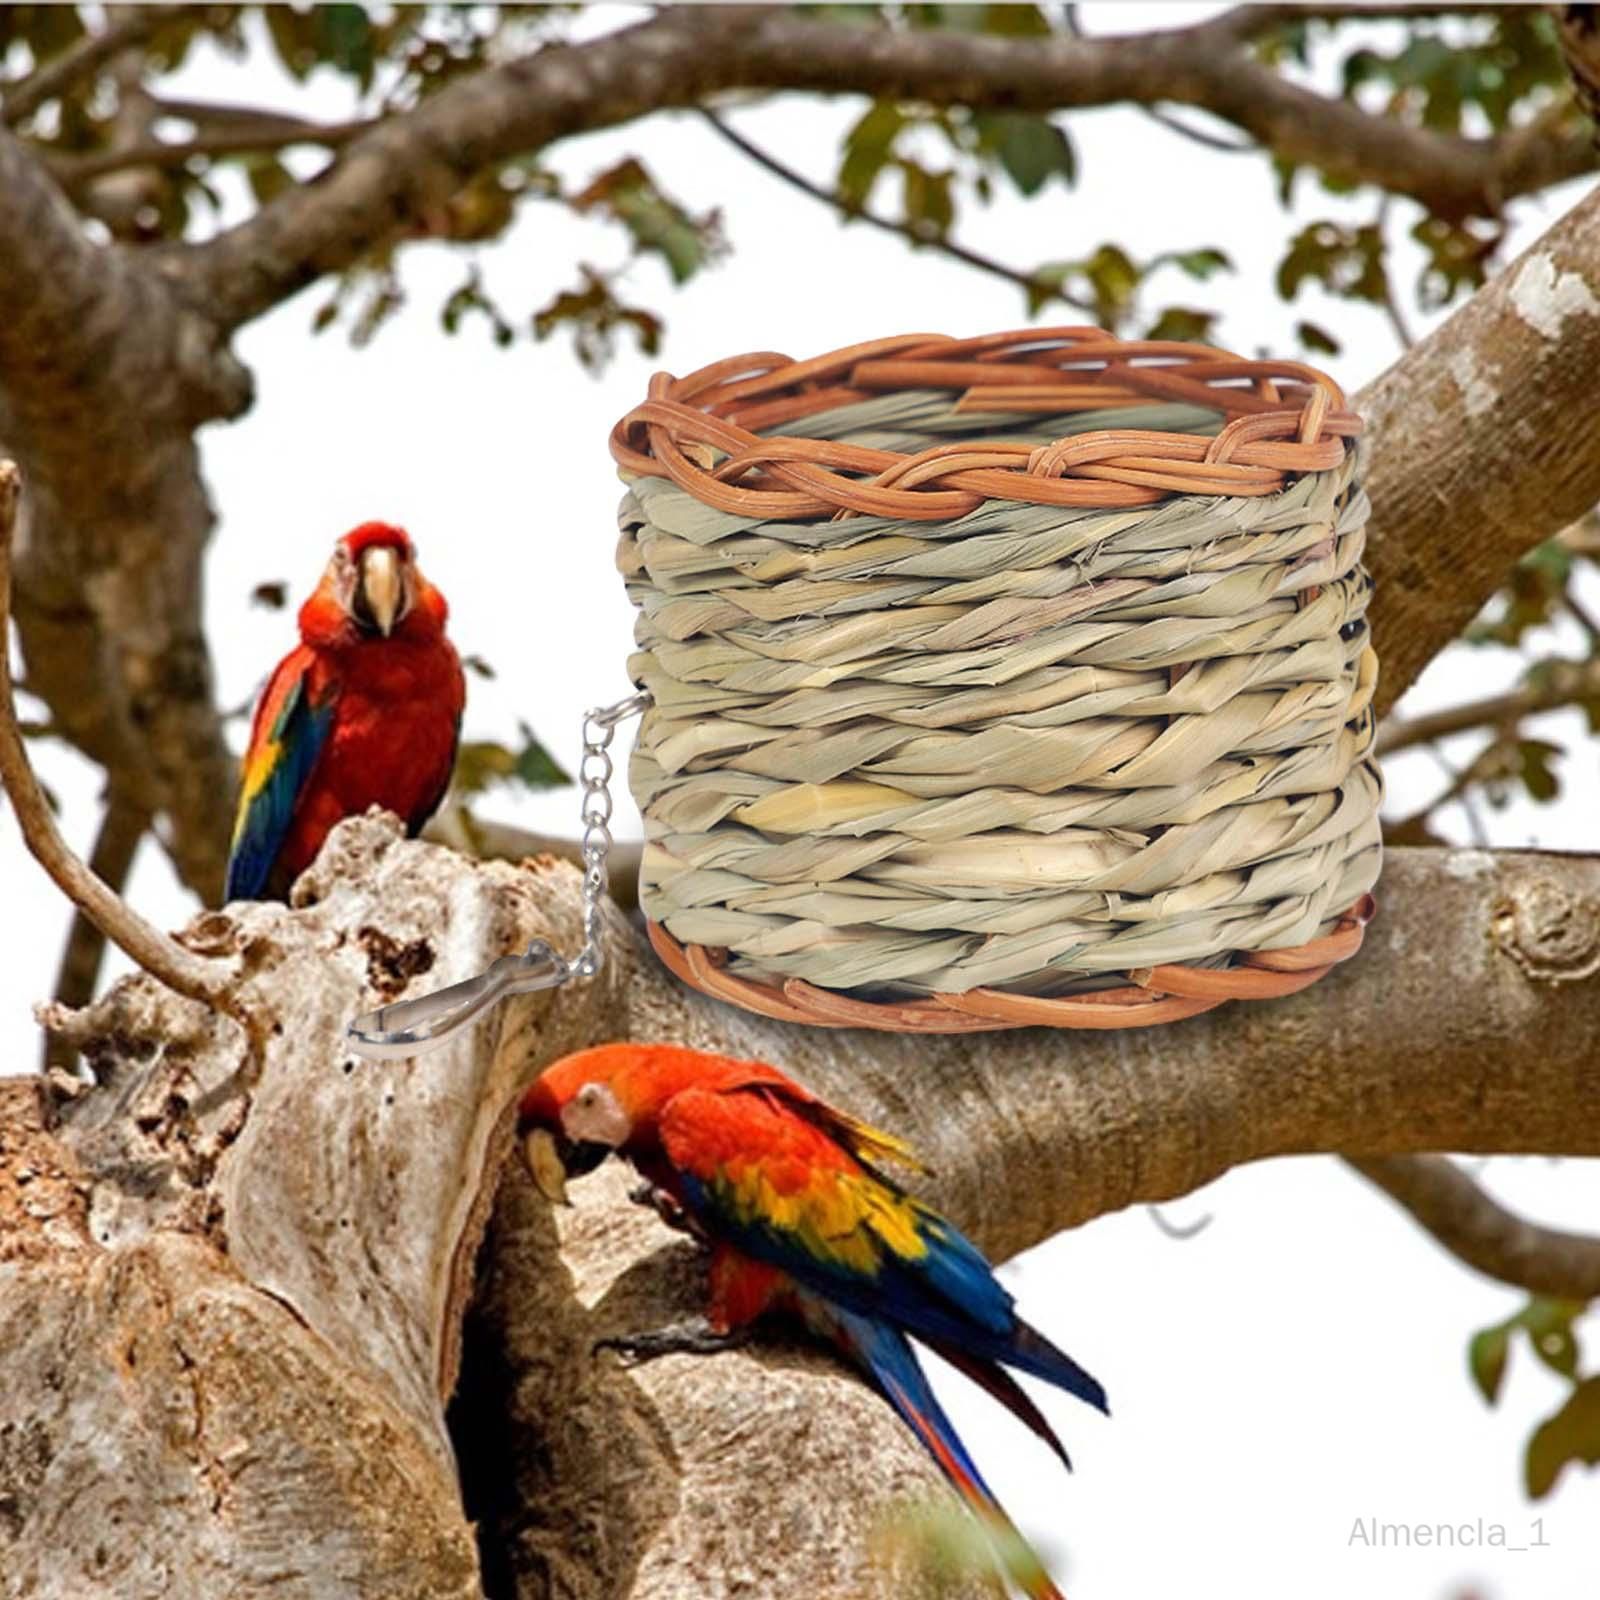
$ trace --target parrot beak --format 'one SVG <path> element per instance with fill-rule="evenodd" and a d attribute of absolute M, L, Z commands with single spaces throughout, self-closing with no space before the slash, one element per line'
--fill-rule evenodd
<path fill-rule="evenodd" d="M 374 545 L 363 551 L 354 609 L 359 620 L 376 629 L 387 638 L 400 615 L 404 596 L 404 585 L 398 552 L 389 545 Z"/>
<path fill-rule="evenodd" d="M 524 1162 L 536 1188 L 551 1204 L 566 1206 L 571 1204 L 566 1185 L 567 1178 L 585 1175 L 599 1166 L 612 1151 L 607 1145 L 589 1142 L 575 1143 L 543 1126 L 534 1126 L 525 1137 L 522 1146 Z"/>

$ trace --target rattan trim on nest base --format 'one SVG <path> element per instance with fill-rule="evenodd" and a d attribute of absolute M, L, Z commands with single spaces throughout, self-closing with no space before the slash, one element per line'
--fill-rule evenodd
<path fill-rule="evenodd" d="M 709 996 L 772 1019 L 828 1027 L 856 1027 L 886 1031 L 950 1034 L 1030 1027 L 1109 1029 L 1150 1026 L 1189 1018 L 1233 1000 L 1278 999 L 1308 987 L 1360 950 L 1366 926 L 1376 912 L 1376 900 L 1368 893 L 1339 920 L 1334 931 L 1298 946 L 1240 953 L 1234 965 L 1222 969 L 1175 964 L 1129 970 L 1127 984 L 1073 996 L 1047 998 L 984 988 L 902 1002 L 869 1002 L 791 978 L 779 986 L 739 977 L 725 970 L 729 952 L 693 944 L 683 947 L 654 920 L 646 922 L 650 941 L 660 959 L 681 981 Z"/>

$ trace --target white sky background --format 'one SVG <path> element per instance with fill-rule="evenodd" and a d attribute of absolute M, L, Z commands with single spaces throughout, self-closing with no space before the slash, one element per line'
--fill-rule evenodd
<path fill-rule="evenodd" d="M 986 1400 L 952 1389 L 951 1407 L 1000 1494 L 1029 1533 L 1055 1553 L 1075 1599 L 1168 1594 L 1387 1600 L 1592 1600 L 1600 1588 L 1593 1478 L 1571 1470 L 1550 1500 L 1531 1506 L 1520 1492 L 1521 1441 L 1565 1391 L 1519 1347 L 1497 1412 L 1486 1410 L 1465 1376 L 1469 1332 L 1518 1308 L 1521 1297 L 1464 1270 L 1331 1159 L 1300 1159 L 1240 1170 L 1171 1210 L 1180 1221 L 1213 1212 L 1212 1226 L 1187 1243 L 1167 1239 L 1142 1210 L 1106 1218 L 1038 1249 L 1005 1270 L 1029 1317 L 1106 1380 L 1117 1414 L 1107 1425 L 1070 1401 L 1046 1400 L 1079 1465 L 1072 1480 Z M 821 207 L 744 163 L 693 116 L 675 115 L 557 147 L 548 160 L 573 188 L 632 152 L 692 211 L 723 207 L 733 257 L 677 292 L 654 261 L 633 267 L 623 296 L 665 314 L 668 340 L 656 362 L 624 348 L 599 382 L 581 372 L 564 341 L 498 351 L 479 322 L 452 340 L 438 330 L 438 306 L 465 273 L 461 252 L 424 245 L 403 258 L 409 306 L 361 353 L 337 331 L 309 337 L 320 287 L 243 332 L 237 347 L 259 383 L 249 417 L 203 434 L 205 468 L 221 522 L 208 564 L 208 612 L 222 703 L 246 700 L 292 641 L 293 615 L 249 606 L 254 584 L 283 578 L 298 605 L 341 531 L 374 516 L 409 526 L 429 575 L 451 600 L 453 637 L 499 672 L 469 685 L 468 737 L 510 737 L 525 718 L 570 765 L 583 708 L 624 695 L 632 615 L 612 563 L 618 490 L 605 436 L 659 364 L 679 373 L 734 352 L 774 347 L 800 357 L 892 331 L 979 333 L 1025 320 L 1017 290 L 859 225 L 843 228 Z M 1084 254 L 1111 238 L 1136 254 L 1215 244 L 1231 254 L 1238 273 L 1200 286 L 1174 274 L 1150 300 L 1224 307 L 1218 343 L 1293 355 L 1292 324 L 1305 316 L 1337 332 L 1346 348 L 1328 367 L 1352 391 L 1395 357 L 1382 315 L 1304 291 L 1293 307 L 1278 301 L 1271 278 L 1287 232 L 1265 160 L 1205 152 L 1126 109 L 1073 114 L 1079 186 L 965 211 L 960 238 L 1019 267 Z M 28 1007 L 50 992 L 68 911 L 22 850 L 9 812 L 0 810 L 0 1070 L 30 1071 L 39 1048 Z M 531 203 L 510 238 L 480 255 L 490 289 L 518 321 L 576 279 L 579 259 L 610 267 L 625 253 L 620 231 Z M 860 103 L 780 98 L 732 114 L 739 128 L 825 182 Z M 344 116 L 352 102 L 329 73 L 301 93 L 261 53 L 241 66 L 207 53 L 186 68 L 180 93 Z M 1494 844 L 1592 849 L 1600 786 L 1594 745 L 1581 744 L 1558 805 L 1487 813 Z M 1593 1227 L 1600 1191 L 1596 1163 L 1495 1160 L 1486 1170 L 1495 1192 L 1545 1221 Z M 1531 1543 L 1539 1516 L 1546 1548 L 1373 1550 L 1350 1545 L 1354 1521 L 1504 1525 L 1511 1544 Z M 1414 713 L 1511 684 L 1520 658 L 1487 649 L 1448 653 L 1405 701 Z M 71 839 L 86 855 L 98 814 L 96 769 L 65 750 L 34 747 Z M 158 849 L 145 845 L 127 893 L 155 921 L 176 926 L 193 911 Z M 483 812 L 546 831 L 573 833 L 577 795 L 571 789 L 533 798 L 492 797 Z M 1082 9 L 1090 32 L 1172 26 L 1212 7 L 1094 3 Z M 1391 765 L 1391 811 L 1409 812 L 1444 781 L 1426 754 Z M 1521 206 L 1514 247 L 1522 248 L 1579 197 L 1575 186 Z M 1371 214 L 1301 180 L 1299 219 Z M 1397 207 L 1401 281 L 1413 271 L 1405 204 Z M 585 32 L 602 33 L 630 14 L 610 7 L 583 18 Z M 640 831 L 632 801 L 619 795 L 620 834 Z M 1553 736 L 1580 734 L 1577 716 L 1547 720 Z M 1577 654 L 1576 629 L 1546 642 Z"/>

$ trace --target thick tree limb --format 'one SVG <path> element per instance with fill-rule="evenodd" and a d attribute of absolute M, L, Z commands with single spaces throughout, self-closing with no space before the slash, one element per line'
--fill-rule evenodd
<path fill-rule="evenodd" d="M 1581 1302 L 1600 1296 L 1600 1239 L 1531 1223 L 1499 1204 L 1456 1164 L 1443 1156 L 1390 1156 L 1353 1159 L 1352 1167 L 1414 1217 L 1417 1223 L 1455 1256 L 1482 1273 L 1535 1294 Z"/>
<path fill-rule="evenodd" d="M 63 839 L 31 769 L 17 724 L 6 642 L 9 636 L 12 540 L 21 478 L 13 462 L 0 461 L 0 782 L 10 797 L 25 844 L 70 901 L 139 965 L 180 994 L 228 1012 L 236 1010 L 232 997 L 234 974 L 226 964 L 194 955 L 142 918 L 77 858 Z"/>
<path fill-rule="evenodd" d="M 450 87 L 358 141 L 317 185 L 288 191 L 238 227 L 189 253 L 187 270 L 203 296 L 233 326 L 257 316 L 326 272 L 338 271 L 399 230 L 426 227 L 430 211 L 479 170 L 567 136 L 629 121 L 654 110 L 693 105 L 720 91 L 767 89 L 898 97 L 937 104 L 1049 111 L 1124 103 L 1193 105 L 1235 125 L 1281 158 L 1416 198 L 1441 216 L 1496 215 L 1510 199 L 1594 169 L 1598 159 L 1584 128 L 1519 130 L 1477 141 L 1419 128 L 1313 93 L 1250 59 L 1227 29 L 1212 24 L 1128 37 L 1017 39 L 940 31 L 849 26 L 780 8 L 719 7 L 713 15 L 684 7 L 583 45 L 548 47 Z"/>
<path fill-rule="evenodd" d="M 1353 400 L 1366 419 L 1366 484 L 1376 509 L 1366 556 L 1377 585 L 1373 632 L 1382 667 L 1376 702 L 1380 714 L 1394 703 L 1432 657 L 1457 636 L 1523 553 L 1586 514 L 1600 497 L 1600 431 L 1573 397 L 1590 392 L 1600 361 L 1600 193 L 1597 187 L 1517 260 Z"/>
<path fill-rule="evenodd" d="M 201 623 L 201 553 L 213 519 L 200 476 L 194 431 L 204 420 L 237 414 L 249 401 L 250 383 L 207 319 L 189 308 L 151 265 L 127 252 L 95 246 L 34 155 L 0 128 L 0 235 L 7 265 L 0 275 L 0 438 L 29 467 L 14 603 L 31 690 L 45 700 L 60 734 L 107 768 L 109 783 L 171 824 L 163 837 L 181 877 L 205 900 L 221 894 L 227 835 L 217 799 L 231 793 L 235 769 L 212 701 L 210 665 Z"/>
<path fill-rule="evenodd" d="M 1237 1162 L 1308 1150 L 1600 1152 L 1600 859 L 1397 851 L 1364 954 L 1300 996 L 1147 1031 L 906 1039 L 783 1026 L 738 1013 L 674 984 L 620 920 L 608 925 L 609 962 L 596 983 L 517 1000 L 433 1054 L 375 1067 L 345 1055 L 339 1036 L 352 1013 L 465 976 L 536 934 L 567 950 L 580 940 L 579 874 L 564 865 L 479 866 L 370 817 L 343 824 L 297 892 L 299 907 L 253 906 L 200 918 L 189 936 L 250 953 L 284 1028 L 265 1041 L 266 1068 L 247 1091 L 238 1034 L 140 976 L 68 1023 L 105 1084 L 59 1107 L 65 1149 L 29 1157 L 66 1195 L 67 1212 L 0 1236 L 1 1427 L 27 1392 L 64 1397 L 43 1419 L 52 1440 L 91 1414 L 100 1472 L 66 1449 L 52 1480 L 24 1483 L 16 1518 L 0 1521 L 4 1571 L 29 1574 L 40 1597 L 83 1594 L 99 1537 L 94 1486 L 109 1481 L 152 1534 L 119 1550 L 116 1592 L 127 1600 L 204 1586 L 231 1550 L 230 1594 L 311 1594 L 335 1528 L 342 1539 L 337 1593 L 468 1595 L 477 1582 L 440 1411 L 457 1372 L 461 1312 L 517 1086 L 558 1053 L 609 1037 L 664 1038 L 781 1062 L 840 1104 L 909 1136 L 935 1163 L 929 1195 L 999 1257 L 1111 1208 L 1175 1197 Z M 697 1598 L 748 1582 L 774 1600 L 839 1592 L 886 1600 L 915 1590 L 906 1573 L 873 1567 L 862 1548 L 887 1492 L 928 1493 L 934 1476 L 886 1408 L 823 1361 L 770 1348 L 619 1372 L 592 1342 L 695 1309 L 700 1271 L 687 1247 L 622 1199 L 622 1174 L 607 1171 L 577 1188 L 578 1210 L 555 1219 L 514 1179 L 502 1193 L 455 1426 L 488 1556 L 511 1593 L 544 1594 L 558 1572 L 573 1595 Z M 110 1395 L 106 1359 L 138 1330 L 145 1341 Z M 0 1114 L 0 1140 L 32 1135 Z M 0 1160 L 0 1221 L 13 1166 Z M 161 1431 L 151 1417 L 200 1418 Z"/>

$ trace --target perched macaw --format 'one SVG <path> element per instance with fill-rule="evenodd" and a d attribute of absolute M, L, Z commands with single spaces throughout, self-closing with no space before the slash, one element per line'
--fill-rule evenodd
<path fill-rule="evenodd" d="M 796 1316 L 861 1367 L 909 1425 L 1006 1553 L 1013 1579 L 1035 1600 L 1060 1599 L 1044 1567 L 1006 1518 L 933 1394 L 907 1336 L 921 1340 L 1005 1405 L 1067 1462 L 1066 1452 L 1037 1407 L 1005 1369 L 1029 1372 L 1106 1411 L 1105 1392 L 1096 1380 L 1022 1320 L 982 1254 L 957 1228 L 878 1171 L 881 1161 L 921 1170 L 907 1145 L 829 1105 L 773 1066 L 664 1045 L 610 1044 L 578 1052 L 554 1064 L 526 1091 L 518 1112 L 528 1166 L 547 1198 L 565 1202 L 565 1177 L 590 1170 L 613 1151 L 627 1158 L 647 1182 L 638 1197 L 710 1246 L 708 1314 L 704 1322 L 612 1342 L 640 1360 L 670 1351 L 720 1349 L 769 1309 Z"/>
<path fill-rule="evenodd" d="M 375 804 L 399 814 L 414 835 L 443 800 L 453 768 L 465 695 L 464 674 L 456 651 L 445 636 L 447 602 L 419 571 L 407 532 L 389 524 L 369 521 L 340 538 L 318 587 L 298 612 L 301 643 L 277 665 L 256 707 L 243 773 L 226 881 L 226 899 L 285 898 L 294 879 L 311 863 L 334 824 Z"/>

